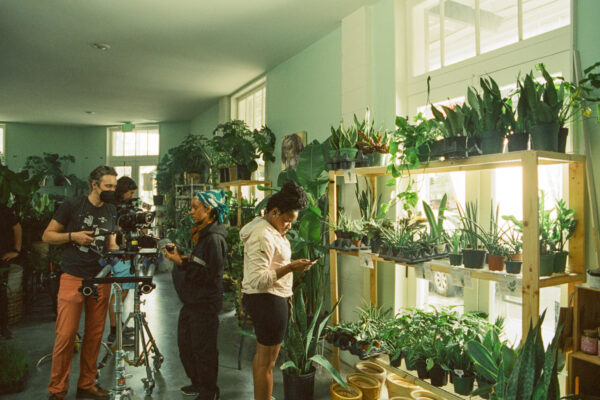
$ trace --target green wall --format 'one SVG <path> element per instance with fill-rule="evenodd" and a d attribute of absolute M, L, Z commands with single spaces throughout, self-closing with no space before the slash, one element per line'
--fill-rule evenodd
<path fill-rule="evenodd" d="M 191 120 L 190 124 L 190 128 L 191 132 L 195 135 L 202 135 L 206 137 L 211 137 L 213 131 L 219 122 L 218 118 L 219 114 L 219 103 L 217 99 L 214 104 L 210 107 L 205 110 L 200 114 Z"/>
<path fill-rule="evenodd" d="M 62 155 L 69 154 L 75 156 L 76 162 L 69 169 L 68 173 L 74 173 L 84 180 L 94 168 L 106 163 L 107 147 L 107 126 L 71 126 L 13 123 L 8 122 L 6 126 L 6 136 L 5 140 L 6 160 L 8 167 L 15 171 L 19 171 L 24 165 L 28 156 L 33 155 L 42 156 L 44 152 Z M 179 144 L 190 131 L 190 122 L 185 120 L 180 122 L 163 122 L 159 124 L 160 136 L 160 155 L 167 153 L 168 149 Z"/>
<path fill-rule="evenodd" d="M 190 127 L 190 121 L 181 121 L 177 122 L 162 122 L 159 124 L 160 142 L 160 154 L 161 156 L 167 153 L 169 149 L 176 146 L 180 144 L 183 139 L 191 132 Z"/>
<path fill-rule="evenodd" d="M 75 164 L 70 166 L 69 173 L 74 173 L 81 178 L 85 178 L 93 168 L 106 162 L 106 128 L 99 127 L 64 126 L 14 123 L 7 123 L 5 143 L 6 147 L 6 160 L 8 167 L 18 172 L 24 165 L 28 156 L 33 155 L 41 155 L 45 152 L 63 155 L 69 154 L 74 156 L 76 160 Z"/>
<path fill-rule="evenodd" d="M 269 169 L 268 176 L 274 183 L 281 169 L 281 137 L 301 131 L 306 131 L 308 144 L 316 139 L 323 142 L 329 135 L 330 125 L 337 124 L 341 117 L 341 27 L 335 30 L 301 52 L 267 72 L 266 95 L 266 118 L 267 124 L 277 136 L 276 155 L 277 160 Z"/>
<path fill-rule="evenodd" d="M 580 53 L 582 70 L 600 60 L 600 47 L 597 40 L 600 36 L 600 24 L 598 24 L 598 16 L 600 16 L 600 1 L 578 0 L 575 3 L 575 32 L 576 46 Z M 595 156 L 600 153 L 600 125 L 597 121 L 597 117 L 594 110 L 594 116 L 588 120 L 584 122 L 589 135 L 591 150 L 591 154 Z M 588 217 L 587 229 L 588 237 L 586 249 L 587 249 L 588 261 L 587 266 L 592 267 L 596 266 L 594 254 L 594 243 L 590 220 Z M 596 157 L 592 157 L 595 185 L 597 196 L 600 196 L 600 160 Z M 581 129 L 579 126 L 577 132 L 578 137 L 575 138 L 575 148 L 577 152 L 581 153 L 585 152 L 581 138 Z"/>

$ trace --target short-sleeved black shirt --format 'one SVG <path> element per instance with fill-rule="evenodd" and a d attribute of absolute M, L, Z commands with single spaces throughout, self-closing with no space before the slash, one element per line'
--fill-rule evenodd
<path fill-rule="evenodd" d="M 95 276 L 101 269 L 98 261 L 102 252 L 106 251 L 108 244 L 109 232 L 114 232 L 116 225 L 116 209 L 114 205 L 104 203 L 100 208 L 91 204 L 87 196 L 68 199 L 60 206 L 55 213 L 53 218 L 65 227 L 63 232 L 93 231 L 96 236 L 94 242 L 89 246 L 81 246 L 75 243 L 71 243 L 66 246 L 63 253 L 61 267 L 63 272 L 82 278 L 90 278 Z"/>
<path fill-rule="evenodd" d="M 19 221 L 17 217 L 10 208 L 9 208 L 4 204 L 0 203 L 0 256 L 14 249 L 14 235 L 13 228 Z"/>

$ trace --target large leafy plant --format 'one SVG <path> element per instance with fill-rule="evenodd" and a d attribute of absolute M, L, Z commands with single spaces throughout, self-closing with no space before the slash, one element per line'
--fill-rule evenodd
<path fill-rule="evenodd" d="M 541 329 L 545 315 L 545 311 L 535 326 L 529 330 L 525 343 L 516 352 L 503 345 L 494 344 L 494 352 L 480 343 L 473 341 L 467 343 L 470 357 L 477 366 L 479 371 L 491 385 L 491 400 L 507 400 L 511 399 L 528 400 L 557 400 L 561 397 L 558 380 L 558 340 L 562 327 L 559 327 L 551 344 L 545 350 L 542 338 Z M 500 350 L 496 350 L 496 346 L 500 347 Z"/>
<path fill-rule="evenodd" d="M 211 146 L 214 152 L 219 154 L 222 164 L 246 166 L 250 172 L 256 171 L 258 167 L 257 160 L 262 154 L 264 161 L 275 162 L 274 152 L 276 139 L 274 134 L 268 127 L 264 127 L 260 130 L 251 131 L 244 121 L 238 120 L 234 120 L 225 123 L 219 124 L 213 132 L 213 137 L 211 142 Z"/>
<path fill-rule="evenodd" d="M 506 132 L 510 129 L 512 112 L 507 112 L 508 107 L 506 100 L 502 97 L 498 84 L 490 77 L 485 78 L 480 78 L 480 85 L 482 89 L 481 96 L 476 89 L 469 87 L 467 93 L 467 97 L 469 105 L 476 113 L 478 117 L 479 128 L 481 132 L 486 131 L 494 131 L 499 130 Z"/>
<path fill-rule="evenodd" d="M 321 306 L 317 307 L 317 311 L 311 319 L 308 318 L 306 311 L 303 297 L 301 291 L 297 290 L 294 296 L 294 302 L 285 337 L 283 343 L 284 352 L 286 360 L 280 367 L 281 370 L 287 370 L 289 374 L 296 375 L 302 375 L 307 374 L 314 368 L 313 363 L 319 364 L 329 372 L 335 381 L 344 387 L 347 387 L 339 373 L 330 363 L 327 359 L 317 353 L 317 346 L 323 331 L 329 320 L 331 313 L 330 313 L 318 323 Z M 337 303 L 333 308 L 337 307 Z"/>
<path fill-rule="evenodd" d="M 429 231 L 432 238 L 436 243 L 442 243 L 445 237 L 445 233 L 443 224 L 445 219 L 444 214 L 447 208 L 447 194 L 444 194 L 440 202 L 437 219 L 435 216 L 431 207 L 427 202 L 423 201 L 423 208 L 429 225 L 430 231 Z"/>

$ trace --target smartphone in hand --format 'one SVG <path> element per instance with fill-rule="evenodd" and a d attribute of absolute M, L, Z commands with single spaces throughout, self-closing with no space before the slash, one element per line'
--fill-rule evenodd
<path fill-rule="evenodd" d="M 313 264 L 315 263 L 323 257 L 322 255 L 320 256 L 319 256 L 309 261 Z"/>

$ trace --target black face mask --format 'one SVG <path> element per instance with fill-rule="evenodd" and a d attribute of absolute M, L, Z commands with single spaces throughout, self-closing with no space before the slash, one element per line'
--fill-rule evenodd
<path fill-rule="evenodd" d="M 105 190 L 100 193 L 100 200 L 103 202 L 108 203 L 112 203 L 116 202 L 115 191 L 107 191 Z"/>

